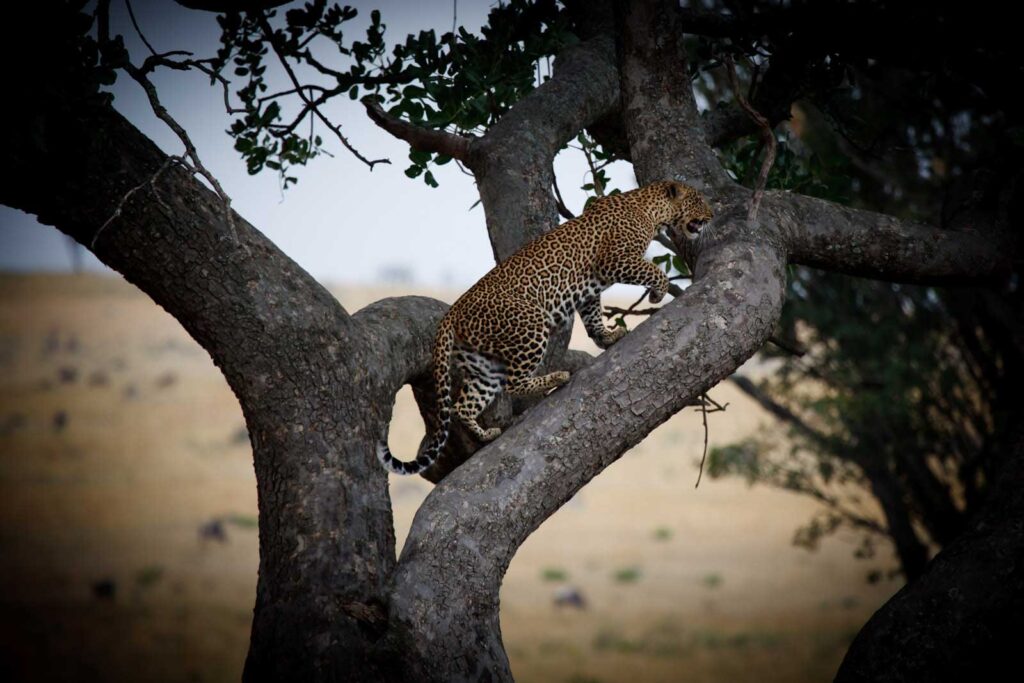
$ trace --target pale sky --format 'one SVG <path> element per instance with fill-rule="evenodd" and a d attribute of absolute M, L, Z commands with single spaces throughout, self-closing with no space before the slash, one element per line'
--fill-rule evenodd
<path fill-rule="evenodd" d="M 367 119 L 360 104 L 343 96 L 325 110 L 357 148 L 369 158 L 390 157 L 392 165 L 377 165 L 372 173 L 325 131 L 321 134 L 335 158 L 323 156 L 294 171 L 300 181 L 282 195 L 273 170 L 250 177 L 226 130 L 231 121 L 223 109 L 221 89 L 211 87 L 203 74 L 162 69 L 153 78 L 165 106 L 189 133 L 206 167 L 220 180 L 235 209 L 315 277 L 330 283 L 377 283 L 387 269 L 407 269 L 417 283 L 466 287 L 494 266 L 480 206 L 469 210 L 478 197 L 473 180 L 452 164 L 433 170 L 441 186 L 437 190 L 406 176 L 408 146 L 392 138 Z M 0 205 L 0 270 L 64 270 L 70 268 L 70 252 L 65 235 L 21 212 Z M 184 48 L 204 57 L 214 54 L 220 32 L 213 14 L 187 10 L 168 0 L 135 0 L 133 6 L 143 31 L 158 52 Z M 361 12 L 348 26 L 345 37 L 363 36 L 371 8 L 380 8 L 389 41 L 403 40 L 408 33 L 431 28 L 440 34 L 451 29 L 453 0 L 420 0 L 416 2 L 347 0 Z M 167 153 L 181 154 L 178 139 L 152 113 L 140 87 L 122 73 L 114 87 L 116 107 Z M 559 156 L 555 165 L 560 187 L 570 209 L 579 214 L 586 196 L 578 188 L 588 180 L 582 154 L 571 150 Z M 137 65 L 147 55 L 129 23 L 121 0 L 112 1 L 112 31 L 123 35 Z M 457 3 L 459 24 L 477 31 L 494 1 L 463 0 Z M 631 167 L 621 163 L 607 169 L 614 185 L 625 191 L 636 186 Z M 90 267 L 103 268 L 91 255 L 86 256 Z"/>

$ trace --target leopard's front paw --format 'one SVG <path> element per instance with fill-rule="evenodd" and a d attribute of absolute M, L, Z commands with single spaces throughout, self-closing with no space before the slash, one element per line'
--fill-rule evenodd
<path fill-rule="evenodd" d="M 602 340 L 597 345 L 603 349 L 606 349 L 613 345 L 626 334 L 626 328 L 619 326 L 609 330 L 606 330 Z"/>
<path fill-rule="evenodd" d="M 655 304 L 659 303 L 664 297 L 668 290 L 659 290 L 651 289 L 648 299 L 650 303 Z"/>
<path fill-rule="evenodd" d="M 501 434 L 502 430 L 496 427 L 484 430 L 481 435 L 481 440 L 485 442 L 489 442 L 494 440 Z"/>

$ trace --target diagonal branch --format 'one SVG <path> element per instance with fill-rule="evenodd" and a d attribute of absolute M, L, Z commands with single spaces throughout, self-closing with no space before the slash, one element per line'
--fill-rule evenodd
<path fill-rule="evenodd" d="M 497 598 L 501 578 L 516 549 L 537 526 L 573 496 L 587 482 L 658 425 L 730 373 L 765 342 L 780 312 L 784 288 L 783 255 L 768 244 L 733 242 L 706 258 L 705 276 L 580 372 L 565 386 L 441 482 L 419 509 L 395 574 L 391 605 L 393 621 L 423 625 L 441 642 L 466 644 L 463 678 L 473 680 L 482 672 L 475 667 L 491 667 L 492 673 L 507 665 L 497 630 Z M 432 643 L 414 638 L 410 647 L 429 649 Z M 727 286 L 734 295 L 725 299 L 718 294 Z M 452 566 L 463 570 L 453 575 Z"/>
<path fill-rule="evenodd" d="M 728 379 L 745 394 L 756 402 L 765 410 L 781 421 L 789 425 L 810 441 L 823 448 L 829 448 L 827 437 L 815 428 L 811 427 L 808 423 L 786 406 L 777 401 L 748 378 L 738 374 L 734 374 Z"/>
<path fill-rule="evenodd" d="M 611 36 L 600 34 L 569 48 L 558 55 L 551 78 L 521 100 L 492 126 L 473 146 L 474 170 L 486 216 L 489 235 L 496 260 L 504 260 L 521 246 L 557 225 L 559 212 L 552 190 L 554 182 L 552 164 L 555 154 L 587 125 L 615 110 L 619 103 L 619 81 L 615 66 L 614 42 Z"/>

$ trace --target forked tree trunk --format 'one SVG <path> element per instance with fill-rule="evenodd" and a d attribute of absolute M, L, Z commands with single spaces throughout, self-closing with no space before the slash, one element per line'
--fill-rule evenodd
<path fill-rule="evenodd" d="M 674 3 L 647 1 L 621 4 L 618 67 L 610 35 L 595 35 L 565 55 L 552 80 L 516 105 L 472 150 L 495 252 L 500 258 L 554 221 L 554 205 L 549 193 L 551 158 L 567 139 L 597 119 L 621 121 L 641 183 L 682 174 L 704 190 L 717 210 L 716 231 L 696 249 L 696 284 L 587 367 L 437 486 L 416 515 L 406 547 L 397 562 L 386 476 L 376 461 L 373 446 L 384 430 L 397 389 L 425 379 L 434 329 L 445 305 L 419 296 L 382 301 L 351 317 L 326 291 L 237 214 L 230 224 L 217 197 L 173 165 L 152 143 L 109 107 L 77 101 L 56 88 L 37 93 L 29 84 L 51 82 L 45 68 L 9 90 L 19 107 L 8 108 L 0 131 L 5 167 L 14 171 L 0 187 L 0 202 L 37 215 L 80 241 L 171 313 L 219 365 L 242 406 L 251 438 L 259 497 L 260 571 L 246 679 L 254 681 L 508 681 L 512 678 L 499 629 L 497 591 L 512 555 L 529 534 L 608 464 L 756 352 L 775 326 L 782 303 L 786 260 L 872 276 L 917 281 L 978 276 L 1005 267 L 1008 254 L 981 240 L 785 193 L 767 194 L 758 221 L 746 221 L 748 192 L 727 179 L 716 159 L 693 101 Z"/>

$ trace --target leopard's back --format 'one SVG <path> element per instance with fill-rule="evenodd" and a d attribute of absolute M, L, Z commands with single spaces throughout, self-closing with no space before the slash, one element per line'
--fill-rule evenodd
<path fill-rule="evenodd" d="M 600 244 L 600 235 L 589 221 L 583 221 L 585 215 L 564 224 L 530 243 L 493 269 L 453 304 L 448 313 L 459 340 L 470 347 L 483 342 L 494 335 L 507 333 L 511 327 L 537 326 L 534 313 L 539 313 L 544 322 L 543 327 L 532 330 L 535 337 L 541 336 L 546 330 L 564 323 L 572 314 L 574 302 L 582 292 L 594 285 L 594 266 Z"/>

